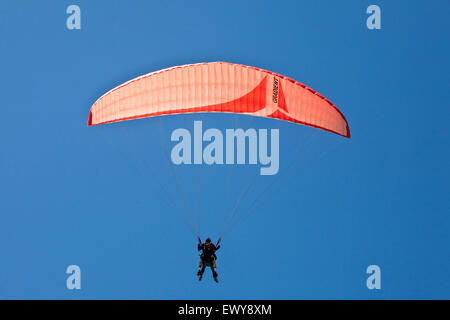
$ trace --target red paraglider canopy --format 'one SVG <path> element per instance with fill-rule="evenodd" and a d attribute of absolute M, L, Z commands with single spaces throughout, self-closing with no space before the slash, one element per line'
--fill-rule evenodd
<path fill-rule="evenodd" d="M 144 75 L 129 81 L 111 90 L 97 100 L 92 107 L 89 115 L 88 126 L 132 119 L 171 114 L 207 112 L 219 112 L 238 113 L 256 116 L 267 117 L 298 123 L 328 131 L 345 137 L 350 138 L 349 126 L 344 116 L 333 103 L 312 89 L 296 81 L 275 73 L 257 68 L 224 62 L 211 62 L 172 67 Z"/>

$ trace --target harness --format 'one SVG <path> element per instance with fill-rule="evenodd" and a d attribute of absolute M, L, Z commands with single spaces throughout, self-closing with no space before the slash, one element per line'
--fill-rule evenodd
<path fill-rule="evenodd" d="M 213 244 L 210 243 L 208 244 L 205 243 L 203 246 L 202 254 L 200 256 L 203 261 L 208 262 L 214 261 L 212 260 L 215 259 L 214 248 Z"/>

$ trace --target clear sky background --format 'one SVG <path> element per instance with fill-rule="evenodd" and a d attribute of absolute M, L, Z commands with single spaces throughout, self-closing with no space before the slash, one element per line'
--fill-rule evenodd
<path fill-rule="evenodd" d="M 0 90 L 2 118 L 0 132 L 0 298 L 7 299 L 348 299 L 450 298 L 449 107 L 449 4 L 448 0 L 424 1 L 44 1 L 4 0 L 0 2 Z M 137 76 L 171 66 L 208 61 L 228 61 L 267 69 L 304 83 L 333 101 L 347 117 L 352 135 L 351 140 L 310 128 L 275 120 L 227 115 L 191 115 L 146 119 L 88 128 L 86 124 L 90 107 L 106 91 Z M 182 127 L 191 128 L 194 120 L 202 120 L 205 128 L 278 128 L 280 132 L 280 173 L 275 177 L 258 176 L 259 166 L 174 167 L 166 159 L 172 130 Z M 190 221 L 181 193 L 185 195 L 202 238 L 209 236 L 216 240 L 223 226 L 223 218 L 245 193 L 218 255 L 219 284 L 214 283 L 209 270 L 201 283 L 195 276 L 198 261 L 195 236 L 186 225 Z M 82 267 L 82 291 L 66 290 L 66 267 L 74 263 Z M 382 8 L 382 30 L 372 31 L 366 28 L 366 8 L 373 3 Z M 66 29 L 66 8 L 75 3 L 82 9 L 82 30 Z M 373 264 L 381 266 L 382 290 L 366 289 L 366 267 Z M 245 186 L 256 176 L 247 193 Z"/>

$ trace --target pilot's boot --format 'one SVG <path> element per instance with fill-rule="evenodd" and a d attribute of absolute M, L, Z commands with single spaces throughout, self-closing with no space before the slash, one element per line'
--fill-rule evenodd
<path fill-rule="evenodd" d="M 199 265 L 199 269 L 197 273 L 197 276 L 201 277 L 199 279 L 199 282 L 202 278 L 206 266 L 204 265 Z"/>

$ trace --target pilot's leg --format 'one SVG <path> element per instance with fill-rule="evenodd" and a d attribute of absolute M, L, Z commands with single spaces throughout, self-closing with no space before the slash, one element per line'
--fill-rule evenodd
<path fill-rule="evenodd" d="M 218 273 L 216 271 L 216 261 L 214 258 L 213 261 L 211 265 L 212 273 L 213 273 L 213 277 L 216 279 L 218 277 Z"/>
<path fill-rule="evenodd" d="M 203 273 L 205 269 L 205 265 L 203 263 L 202 259 L 200 259 L 199 264 L 198 273 L 197 271 L 197 276 L 201 276 Z"/>

